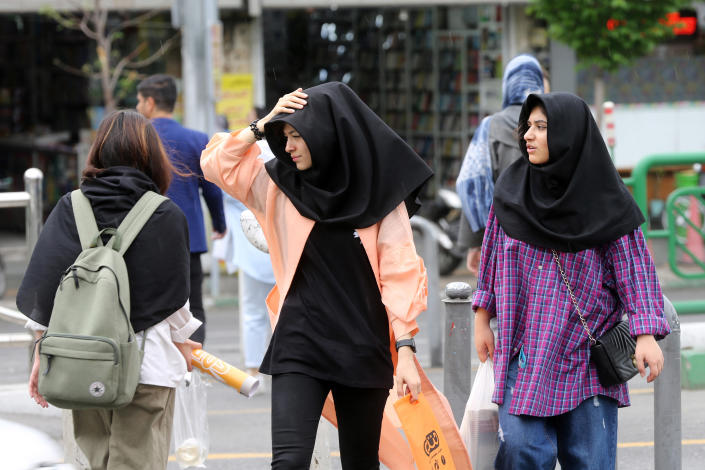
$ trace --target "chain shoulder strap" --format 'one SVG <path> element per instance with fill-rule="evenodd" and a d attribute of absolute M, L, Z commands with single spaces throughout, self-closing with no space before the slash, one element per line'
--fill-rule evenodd
<path fill-rule="evenodd" d="M 561 275 L 562 279 L 568 290 L 571 301 L 575 307 L 580 318 L 581 323 L 587 334 L 591 343 L 595 345 L 596 341 L 592 335 L 585 319 L 577 302 L 577 300 L 571 288 L 566 275 L 559 260 L 558 254 L 555 249 L 551 249 L 554 259 L 557 265 Z"/>

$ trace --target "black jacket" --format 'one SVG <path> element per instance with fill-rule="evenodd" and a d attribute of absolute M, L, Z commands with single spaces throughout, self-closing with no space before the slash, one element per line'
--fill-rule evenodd
<path fill-rule="evenodd" d="M 135 331 L 139 332 L 162 321 L 185 304 L 189 296 L 189 269 L 190 255 L 187 223 L 184 214 L 170 199 L 159 206 L 124 255 L 130 283 L 131 322 Z M 63 271 L 72 264 L 81 251 L 81 247 L 75 222 L 69 193 L 61 198 L 49 216 L 37 242 L 17 296 L 17 307 L 24 314 L 39 324 L 48 325 L 53 306 L 54 296 Z M 139 170 L 127 167 L 114 167 L 106 170 L 95 178 L 85 179 L 80 188 L 90 201 L 99 228 L 117 227 L 132 207 L 147 189 L 159 192 L 153 181 Z"/>

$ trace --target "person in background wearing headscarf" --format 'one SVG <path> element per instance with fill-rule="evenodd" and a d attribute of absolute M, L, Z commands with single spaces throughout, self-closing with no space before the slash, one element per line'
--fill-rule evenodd
<path fill-rule="evenodd" d="M 591 336 L 598 339 L 627 313 L 630 333 L 636 340 L 635 363 L 642 377 L 649 366 L 648 383 L 656 379 L 663 367 L 663 355 L 655 339 L 668 335 L 670 328 L 663 314 L 664 303 L 655 268 L 640 227 L 645 219 L 615 169 L 598 128 L 586 103 L 570 93 L 530 94 L 520 110 L 519 125 L 522 158 L 510 165 L 496 181 L 493 203 L 484 236 L 477 289 L 471 305 L 476 312 L 474 340 L 480 360 L 494 358 L 495 386 L 493 401 L 499 405 L 499 450 L 494 467 L 498 469 L 553 469 L 557 459 L 563 469 L 614 469 L 617 439 L 617 408 L 630 405 L 627 385 L 602 386 L 590 357 Z M 489 323 L 492 316 L 497 317 L 498 337 L 496 345 Z"/>
<path fill-rule="evenodd" d="M 262 227 L 270 252 L 276 283 L 267 300 L 274 331 L 259 371 L 272 375 L 272 469 L 300 469 L 309 467 L 318 424 L 327 396 L 332 391 L 337 421 L 343 469 L 379 469 L 378 453 L 384 408 L 393 384 L 401 394 L 406 386 L 415 399 L 422 383 L 415 362 L 416 316 L 426 308 L 426 270 L 415 250 L 409 218 L 417 208 L 416 197 L 433 172 L 400 137 L 370 110 L 349 87 L 336 81 L 284 95 L 268 115 L 243 130 L 214 136 L 202 154 L 201 163 L 205 177 L 245 204 L 253 212 Z M 256 157 L 261 153 L 255 142 L 265 136 L 276 158 L 266 163 Z"/>
<path fill-rule="evenodd" d="M 467 257 L 467 267 L 471 274 L 477 275 L 483 236 L 492 200 L 494 183 L 504 169 L 522 156 L 517 142 L 516 133 L 521 105 L 530 93 L 547 92 L 545 78 L 540 64 L 532 55 L 523 54 L 514 58 L 508 63 L 504 72 L 502 86 L 502 111 L 496 113 L 483 119 L 476 131 L 466 152 L 456 184 L 456 190 L 461 199 L 464 219 L 461 221 L 458 242 L 459 246 L 468 248 Z"/>

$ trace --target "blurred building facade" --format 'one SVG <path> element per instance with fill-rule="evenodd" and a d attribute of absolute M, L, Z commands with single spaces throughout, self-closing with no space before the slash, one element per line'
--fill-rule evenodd
<path fill-rule="evenodd" d="M 28 0 L 20 2 L 0 0 L 0 182 L 2 191 L 23 191 L 22 173 L 29 167 L 39 167 L 44 173 L 44 210 L 47 215 L 60 196 L 78 186 L 85 156 L 93 134 L 104 113 L 100 78 L 81 75 L 87 64 L 94 68 L 98 61 L 95 42 L 80 30 L 60 26 L 47 12 L 47 7 L 64 14 L 77 14 L 76 6 L 90 6 L 93 2 L 77 2 L 70 0 Z M 171 0 L 105 0 L 101 3 L 108 11 L 107 28 L 113 29 L 121 22 L 153 10 L 158 12 L 145 22 L 125 27 L 113 44 L 116 58 L 124 57 L 139 46 L 143 46 L 135 60 L 146 59 L 177 33 L 171 22 Z M 119 108 L 133 108 L 136 104 L 136 86 L 140 79 L 152 73 L 168 73 L 178 78 L 182 75 L 180 43 L 177 39 L 162 57 L 147 66 L 127 71 L 118 82 L 114 92 Z M 241 0 L 220 0 L 221 15 L 229 30 L 236 29 L 238 24 L 248 24 L 250 20 Z M 20 209 L 6 209 L 0 222 L 0 228 L 18 230 L 24 229 L 24 211 Z"/>
<path fill-rule="evenodd" d="M 591 102 L 591 70 L 577 70 L 574 51 L 547 38 L 545 25 L 526 14 L 527 1 L 482 2 L 470 0 L 356 0 L 218 0 L 220 27 L 212 32 L 214 71 L 223 105 L 218 111 L 228 116 L 230 127 L 241 125 L 250 107 L 269 108 L 285 91 L 333 80 L 345 81 L 432 166 L 437 174 L 431 189 L 452 185 L 468 142 L 481 118 L 500 109 L 502 66 L 517 53 L 533 53 L 550 73 L 552 90 L 576 92 Z M 95 59 L 94 46 L 80 31 L 63 29 L 39 11 L 46 3 L 58 10 L 72 6 L 69 0 L 25 0 L 21 2 L 0 2 L 0 178 L 14 176 L 14 190 L 21 190 L 21 173 L 29 166 L 39 166 L 47 175 L 47 211 L 60 195 L 76 186 L 81 166 L 76 148 L 81 140 L 87 141 L 100 116 L 99 84 L 58 67 L 56 60 L 77 68 Z M 705 149 L 705 134 L 690 132 L 705 112 L 705 2 L 695 2 L 691 10 L 696 20 L 695 31 L 659 46 L 653 54 L 608 77 L 607 98 L 616 102 L 617 166 L 629 167 L 650 150 L 642 137 L 655 116 L 669 116 L 657 125 L 663 138 L 657 144 L 678 151 Z M 170 22 L 171 0 L 104 0 L 116 22 L 124 11 L 135 13 L 151 9 L 163 10 L 143 25 L 125 30 L 119 53 L 125 54 L 142 41 L 149 45 L 143 55 L 155 50 L 175 31 Z M 138 71 L 143 74 L 162 72 L 181 77 L 181 51 L 176 45 L 161 59 Z M 136 78 L 119 84 L 120 107 L 134 107 Z"/>

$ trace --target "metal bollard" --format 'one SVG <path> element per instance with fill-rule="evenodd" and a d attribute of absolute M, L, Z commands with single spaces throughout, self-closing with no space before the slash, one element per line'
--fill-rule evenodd
<path fill-rule="evenodd" d="M 37 241 L 42 228 L 43 210 L 43 194 L 42 189 L 43 179 L 43 175 L 42 171 L 36 168 L 30 168 L 25 171 L 24 176 L 25 189 L 30 197 L 29 203 L 26 207 L 26 230 L 27 252 L 27 259 L 30 258 Z"/>
<path fill-rule="evenodd" d="M 681 395 L 681 343 L 680 338 L 681 332 L 679 319 L 676 311 L 669 299 L 664 294 L 664 313 L 671 327 L 671 333 L 664 339 L 660 341 L 664 356 L 664 369 L 654 383 L 654 461 L 656 470 L 681 470 L 682 464 Z"/>
<path fill-rule="evenodd" d="M 460 426 L 463 418 L 466 404 L 472 385 L 471 360 L 473 341 L 473 317 L 471 313 L 471 298 L 472 288 L 467 283 L 461 282 L 448 283 L 445 291 L 447 298 L 443 299 L 446 311 L 445 324 L 445 336 L 443 382 L 443 392 L 450 404 L 456 423 Z"/>
<path fill-rule="evenodd" d="M 435 234 L 438 229 L 435 225 L 425 218 L 418 216 L 413 216 L 410 220 L 411 227 L 420 230 L 423 238 L 422 249 L 423 258 L 427 273 L 428 279 L 428 303 L 427 314 L 425 319 L 429 342 L 430 350 L 430 361 L 432 367 L 438 367 L 442 366 L 442 344 L 440 322 L 441 302 L 439 292 L 439 275 L 437 238 Z"/>

